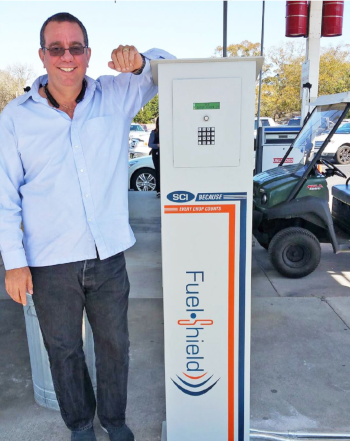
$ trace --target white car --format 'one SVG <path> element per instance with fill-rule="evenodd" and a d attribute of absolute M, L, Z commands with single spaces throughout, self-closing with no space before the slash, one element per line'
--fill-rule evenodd
<path fill-rule="evenodd" d="M 323 152 L 322 156 L 330 158 L 335 159 L 338 164 L 346 165 L 350 165 L 350 122 L 346 122 L 339 127 L 328 144 Z M 315 151 L 317 151 L 321 146 L 323 142 L 327 137 L 330 131 L 328 131 L 315 138 Z"/>
<path fill-rule="evenodd" d="M 129 189 L 137 191 L 154 191 L 156 187 L 155 169 L 153 163 L 152 156 L 144 156 L 139 158 L 129 160 Z"/>
<path fill-rule="evenodd" d="M 278 125 L 272 118 L 268 117 L 260 117 L 261 124 L 263 127 L 268 126 L 278 126 Z M 256 139 L 258 124 L 257 117 L 255 117 L 254 135 L 254 139 Z"/>
<path fill-rule="evenodd" d="M 146 132 L 141 125 L 136 123 L 132 123 L 130 126 L 129 139 L 129 144 L 130 144 L 132 139 L 137 139 L 145 143 L 145 145 L 148 145 L 149 138 L 150 136 L 150 132 Z"/>
<path fill-rule="evenodd" d="M 152 149 L 145 142 L 138 139 L 132 138 L 129 145 L 129 159 L 131 159 L 150 155 Z"/>

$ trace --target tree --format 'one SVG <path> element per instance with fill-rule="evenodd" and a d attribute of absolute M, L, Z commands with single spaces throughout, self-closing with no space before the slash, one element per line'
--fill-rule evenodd
<path fill-rule="evenodd" d="M 25 64 L 16 63 L 8 67 L 4 70 L 0 70 L 0 113 L 3 109 L 11 100 L 24 93 L 23 89 L 25 85 L 34 75 L 33 71 L 31 67 Z"/>
<path fill-rule="evenodd" d="M 281 47 L 271 49 L 268 53 L 268 57 L 272 67 L 271 74 L 263 78 L 261 105 L 261 115 L 273 117 L 274 119 L 286 117 L 294 112 L 300 112 L 301 106 L 300 90 L 301 78 L 301 66 L 305 59 L 305 51 L 303 45 L 299 43 L 290 42 Z M 350 44 L 342 46 L 321 48 L 319 78 L 319 86 L 318 95 L 325 95 L 343 92 L 350 90 Z"/>
<path fill-rule="evenodd" d="M 263 69 L 261 99 L 261 115 L 279 119 L 285 118 L 294 113 L 299 113 L 301 108 L 300 88 L 301 78 L 301 66 L 305 59 L 305 42 L 289 42 L 282 46 L 270 48 L 265 55 L 265 61 Z M 319 95 L 338 93 L 350 90 L 350 44 L 341 46 L 321 48 L 319 82 Z M 238 44 L 232 44 L 227 48 L 228 56 L 256 56 L 260 54 L 260 43 L 253 43 L 246 40 Z M 215 56 L 222 56 L 222 47 L 218 46 L 215 50 Z M 256 109 L 257 111 L 258 90 L 258 84 L 256 90 Z"/>
<path fill-rule="evenodd" d="M 8 103 L 19 94 L 17 81 L 11 76 L 9 72 L 0 70 L 0 113 Z"/>
<path fill-rule="evenodd" d="M 232 44 L 227 47 L 227 55 L 233 57 L 260 56 L 260 43 L 253 43 L 247 40 L 245 40 L 240 43 L 236 44 Z M 223 46 L 218 46 L 215 50 L 215 56 L 219 57 L 223 57 Z"/>
<path fill-rule="evenodd" d="M 9 66 L 8 66 L 7 70 L 11 75 L 18 83 L 18 87 L 20 88 L 24 88 L 24 87 L 35 75 L 31 66 L 17 62 Z"/>
<path fill-rule="evenodd" d="M 332 47 L 326 49 L 322 48 L 320 61 L 319 84 L 319 95 L 324 95 L 344 92 L 350 90 L 350 44 L 345 44 L 347 45 Z"/>
<path fill-rule="evenodd" d="M 158 94 L 150 100 L 139 112 L 134 118 L 134 122 L 145 124 L 152 123 L 156 118 L 159 114 L 159 105 Z"/>
<path fill-rule="evenodd" d="M 236 44 L 232 44 L 227 47 L 227 57 L 256 57 L 261 55 L 261 47 L 260 43 L 253 43 L 247 40 L 245 40 L 240 43 Z M 263 77 L 267 75 L 271 68 L 271 66 L 265 57 L 265 61 L 262 69 Z M 223 57 L 223 46 L 217 46 L 215 50 L 214 57 Z"/>
<path fill-rule="evenodd" d="M 300 111 L 301 105 L 300 91 L 301 73 L 301 66 L 304 59 L 303 48 L 300 43 L 289 42 L 283 46 L 271 48 L 266 55 L 271 68 L 264 74 L 262 79 L 261 102 L 261 115 L 271 117 L 275 120 L 280 119 L 293 112 Z M 257 98 L 256 100 L 256 108 L 257 106 Z"/>

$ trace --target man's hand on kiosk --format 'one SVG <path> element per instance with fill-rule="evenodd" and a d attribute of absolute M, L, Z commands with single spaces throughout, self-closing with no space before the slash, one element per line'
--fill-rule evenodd
<path fill-rule="evenodd" d="M 24 305 L 27 305 L 26 295 L 28 291 L 29 294 L 33 294 L 33 286 L 31 273 L 28 267 L 23 267 L 6 271 L 5 280 L 5 287 L 7 292 L 13 300 Z"/>
<path fill-rule="evenodd" d="M 108 66 L 112 69 L 121 72 L 128 73 L 132 72 L 141 68 L 143 61 L 141 56 L 137 50 L 134 46 L 125 45 L 119 45 L 119 47 L 113 50 L 111 55 L 112 61 L 108 62 Z"/>

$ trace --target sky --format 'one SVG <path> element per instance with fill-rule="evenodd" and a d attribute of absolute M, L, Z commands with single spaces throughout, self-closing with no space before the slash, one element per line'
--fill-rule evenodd
<path fill-rule="evenodd" d="M 223 1 L 117 1 L 0 1 L 0 70 L 16 62 L 31 65 L 37 77 L 45 73 L 38 56 L 39 34 L 42 23 L 50 16 L 58 12 L 68 12 L 78 17 L 87 28 L 92 55 L 88 75 L 96 79 L 99 75 L 115 74 L 107 65 L 112 50 L 120 44 L 133 45 L 141 52 L 154 47 L 162 48 L 180 58 L 204 58 L 213 56 L 217 46 L 222 45 L 223 21 Z M 228 44 L 235 44 L 245 40 L 260 42 L 261 32 L 262 1 L 245 1 L 228 1 Z M 265 50 L 295 39 L 305 45 L 305 38 L 291 39 L 285 37 L 285 16 L 286 2 L 267 0 L 265 4 Z M 326 46 L 350 42 L 350 1 L 345 1 L 343 29 L 343 36 L 333 38 L 322 38 L 321 45 Z"/>

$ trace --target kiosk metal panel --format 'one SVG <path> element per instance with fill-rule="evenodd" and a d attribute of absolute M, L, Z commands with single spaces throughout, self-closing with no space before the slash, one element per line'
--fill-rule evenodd
<path fill-rule="evenodd" d="M 163 428 L 162 441 L 249 441 L 250 375 L 250 316 L 253 166 L 255 89 L 256 75 L 260 70 L 262 58 L 243 58 L 188 60 L 163 60 L 150 63 L 159 84 L 161 188 L 163 289 L 164 297 L 166 412 L 167 420 Z"/>
<path fill-rule="evenodd" d="M 240 161 L 240 117 L 241 83 L 240 78 L 221 78 L 199 79 L 173 79 L 173 113 L 174 167 L 203 167 L 238 166 Z"/>

